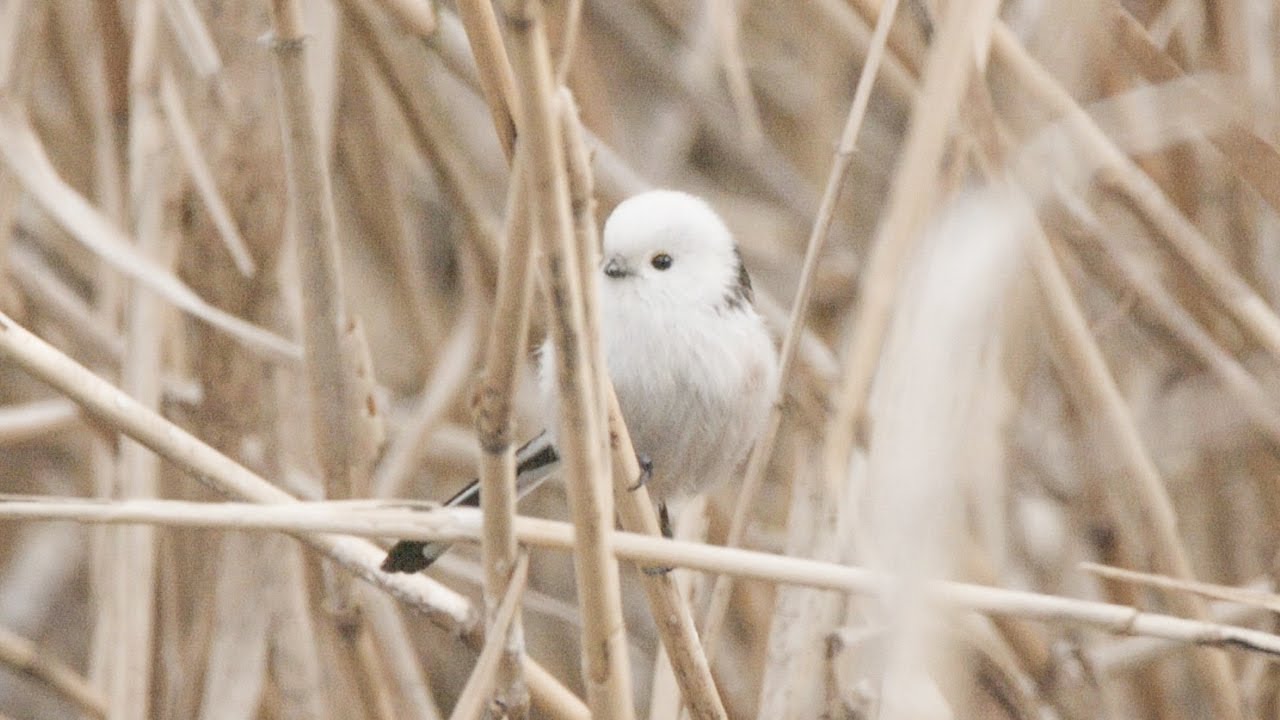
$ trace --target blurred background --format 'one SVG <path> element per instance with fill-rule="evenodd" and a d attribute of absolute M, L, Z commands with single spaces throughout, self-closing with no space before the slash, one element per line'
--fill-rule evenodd
<path fill-rule="evenodd" d="M 750 549 L 909 572 L 897 603 L 751 581 L 735 583 L 712 665 L 730 718 L 1280 718 L 1276 666 L 1262 654 L 1191 648 L 1064 623 L 999 619 L 929 606 L 917 582 L 944 577 L 1273 629 L 1279 464 L 1280 155 L 1276 154 L 1280 11 L 1265 0 L 1004 1 L 992 26 L 976 19 L 960 65 L 927 61 L 949 30 L 948 11 L 984 5 L 953 0 L 903 0 L 897 12 L 813 282 L 803 339 L 783 396 L 780 430 L 743 538 Z M 145 280 L 175 276 L 207 304 L 291 339 L 300 337 L 300 282 L 290 224 L 269 2 L 242 0 L 0 0 L 0 310 L 220 450 L 301 497 L 321 497 L 300 366 L 272 359 L 151 291 Z M 64 523 L 4 521 L 0 538 L 0 717 L 306 718 L 447 717 L 477 655 L 446 630 L 372 592 L 362 595 L 377 637 L 409 637 L 408 656 L 382 651 L 389 706 L 377 706 L 331 607 L 318 557 L 283 535 L 166 528 L 137 533 Z M 501 258 L 509 171 L 463 26 L 451 1 L 315 0 L 303 3 L 317 122 L 330 166 L 347 306 L 368 343 L 370 386 L 387 440 L 368 451 L 368 497 L 444 499 L 472 477 L 478 452 L 470 409 Z M 651 187 L 679 188 L 708 199 L 736 234 L 764 315 L 781 343 L 816 216 L 881 5 L 877 0 L 585 0 L 565 76 L 588 132 L 600 221 L 621 199 Z M 79 414 L 76 406 L 8 362 L 0 362 L 0 493 L 219 500 L 187 474 Z M 535 551 L 522 613 L 529 653 L 581 696 L 578 613 L 569 555 Z M 678 718 L 636 571 L 624 563 L 622 583 L 639 717 Z M 723 543 L 738 495 L 727 486 L 685 509 L 681 534 Z M 1085 561 L 1256 591 L 1235 601 L 1098 575 Z M 472 546 L 451 554 L 429 574 L 481 603 L 479 552 Z M 889 289 L 892 322 L 882 339 L 857 324 L 869 272 Z M 140 623 L 153 628 L 142 667 L 113 670 L 114 651 Z M 561 58 L 576 3 L 543 2 L 553 58 Z M 529 515 L 565 519 L 564 489 L 550 483 L 520 506 Z M 33 676 L 21 652 L 68 666 L 78 691 Z M 872 347 L 880 368 L 869 391 L 856 385 L 855 347 Z M 518 404 L 518 440 L 539 429 L 529 377 Z M 923 161 L 907 151 L 931 116 L 941 150 Z M 704 616 L 712 578 L 689 573 L 695 618 Z M 113 704 L 120 676 L 148 679 L 123 711 Z M 529 346 L 544 334 L 537 305 Z M 132 552 L 153 546 L 154 567 Z"/>

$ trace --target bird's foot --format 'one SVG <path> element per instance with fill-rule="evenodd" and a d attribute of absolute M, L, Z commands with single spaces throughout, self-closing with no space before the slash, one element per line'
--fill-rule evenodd
<path fill-rule="evenodd" d="M 628 491 L 634 492 L 647 485 L 652 478 L 653 470 L 653 464 L 651 459 L 646 455 L 642 453 L 637 453 L 636 459 L 640 468 L 640 472 L 635 483 L 627 489 Z"/>

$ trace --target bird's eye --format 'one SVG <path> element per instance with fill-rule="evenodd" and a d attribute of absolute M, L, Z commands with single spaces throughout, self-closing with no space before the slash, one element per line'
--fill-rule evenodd
<path fill-rule="evenodd" d="M 664 271 L 670 268 L 673 262 L 672 257 L 668 254 L 664 253 L 660 253 L 651 258 L 651 266 L 660 271 Z"/>

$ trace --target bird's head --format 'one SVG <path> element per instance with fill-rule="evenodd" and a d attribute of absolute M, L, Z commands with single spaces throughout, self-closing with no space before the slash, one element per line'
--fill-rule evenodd
<path fill-rule="evenodd" d="M 731 233 L 718 215 L 703 201 L 682 191 L 654 190 L 631 197 L 618 205 L 606 222 L 603 234 L 602 291 L 611 294 L 637 294 L 653 301 L 665 301 L 692 307 L 705 306 L 732 309 L 749 305 L 752 300 L 751 285 Z"/>

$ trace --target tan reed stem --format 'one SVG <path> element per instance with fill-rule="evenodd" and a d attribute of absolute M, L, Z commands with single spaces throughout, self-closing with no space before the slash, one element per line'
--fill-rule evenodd
<path fill-rule="evenodd" d="M 491 696 L 504 697 L 505 693 L 499 684 L 502 664 L 511 660 L 510 638 L 519 616 L 520 600 L 526 585 L 528 574 L 528 553 L 522 553 L 518 557 L 508 576 L 503 579 L 507 581 L 504 595 L 493 610 L 488 629 L 488 638 L 471 674 L 466 683 L 450 716 L 450 720 L 474 720 L 480 716 Z M 497 707 L 506 715 L 514 715 L 518 710 L 514 711 L 499 699 Z M 517 652 L 514 659 L 518 661 L 523 660 L 523 653 Z"/>
<path fill-rule="evenodd" d="M 159 416 L 23 328 L 6 315 L 0 313 L 0 354 L 77 402 L 104 425 L 133 438 L 221 494 L 256 503 L 297 503 L 296 499 L 176 425 Z M 339 535 L 317 534 L 299 538 L 356 575 L 420 610 L 432 621 L 470 644 L 479 641 L 481 631 L 480 618 L 466 598 L 421 575 L 387 574 L 378 570 L 386 552 L 369 542 Z M 526 659 L 525 671 L 536 668 L 537 675 L 527 675 L 534 702 L 546 698 L 551 709 L 558 708 L 558 718 L 579 715 L 568 691 L 531 659 Z M 379 532 L 397 534 L 390 527 Z"/>
<path fill-rule="evenodd" d="M 297 0 L 272 0 L 273 44 L 289 203 L 297 245 L 298 276 L 302 300 L 302 330 L 314 446 L 319 462 L 326 497 L 342 499 L 368 494 L 368 467 L 360 461 L 360 410 L 367 406 L 357 400 L 355 364 L 369 356 L 357 325 L 346 315 L 332 183 L 326 147 L 321 139 L 315 94 L 308 74 L 307 37 L 302 25 L 301 6 Z M 357 684 L 371 716 L 379 720 L 391 720 L 394 716 L 386 674 L 350 575 L 325 566 L 326 608 L 358 672 Z M 368 366 L 359 368 L 368 376 Z"/>
<path fill-rule="evenodd" d="M 643 574 L 642 580 L 653 618 L 691 715 L 698 720 L 722 719 L 727 717 L 696 632 L 691 611 L 670 574 Z M 622 526 L 629 531 L 658 536 L 660 531 L 647 490 L 643 487 L 632 490 L 634 479 L 639 477 L 640 469 L 611 384 L 607 379 L 607 363 L 599 342 L 599 313 L 591 312 L 588 317 L 590 355 L 601 377 L 600 394 L 608 422 L 612 461 L 613 491 L 616 509 Z M 561 91 L 562 124 L 567 150 L 570 192 L 583 286 L 588 295 L 595 296 L 598 277 L 599 235 L 595 220 L 595 205 L 589 155 L 582 137 L 582 130 L 572 95 L 563 87 Z"/>
<path fill-rule="evenodd" d="M 851 166 L 857 142 L 878 70 L 883 59 L 886 42 L 898 0 L 887 0 L 876 26 L 833 161 L 808 241 L 798 284 L 780 354 L 778 395 L 765 428 L 752 451 L 738 496 L 725 545 L 740 546 L 768 466 L 782 418 L 782 411 L 808 313 L 818 262 L 826 246 L 835 212 Z M 732 595 L 733 580 L 726 576 L 716 579 L 702 626 L 704 646 L 709 659 L 713 659 Z"/>
<path fill-rule="evenodd" d="M 490 635 L 494 631 L 500 605 L 511 595 L 517 558 L 517 548 L 513 527 L 516 505 L 513 404 L 527 340 L 534 285 L 533 267 L 536 242 L 530 220 L 527 152 L 521 150 L 513 164 L 508 195 L 507 241 L 499 274 L 486 355 L 484 377 L 475 399 L 475 424 L 482 453 L 480 462 L 481 504 L 485 521 L 485 541 L 481 549 L 485 571 L 485 596 Z M 493 687 L 496 703 L 517 718 L 527 713 L 528 696 L 521 673 L 524 644 L 520 614 L 513 610 L 514 616 L 504 624 L 505 648 Z"/>
<path fill-rule="evenodd" d="M 38 682 L 73 703 L 80 711 L 93 718 L 107 718 L 107 703 L 100 693 L 73 669 L 58 660 L 29 640 L 13 633 L 4 627 L 0 627 L 0 664 L 9 668 L 13 671 Z"/>
<path fill-rule="evenodd" d="M 543 248 L 542 267 L 549 291 L 550 335 L 557 350 L 555 371 L 559 393 L 560 428 L 557 436 L 571 512 L 579 538 L 574 556 L 578 596 L 583 618 L 582 653 L 588 703 L 595 717 L 626 720 L 634 715 L 625 627 L 622 618 L 618 566 L 611 549 L 613 510 L 611 487 L 604 482 L 610 469 L 602 457 L 603 443 L 598 415 L 598 382 L 592 375 L 584 337 L 586 305 L 596 299 L 584 296 L 580 281 L 579 259 L 575 247 L 564 154 L 552 80 L 552 71 L 541 6 L 529 0 L 509 0 L 504 6 L 522 116 L 521 143 L 527 143 L 532 216 Z"/>
<path fill-rule="evenodd" d="M 509 163 L 514 157 L 517 131 L 515 82 L 492 2 L 488 0 L 458 0 L 457 11 L 467 35 L 477 67 L 480 88 L 491 114 L 500 145 Z"/>
<path fill-rule="evenodd" d="M 161 500 L 141 501 L 98 501 L 75 498 L 40 498 L 0 495 L 0 519 L 58 520 L 94 523 L 149 523 L 191 527 L 277 530 L 305 538 L 330 533 L 377 536 L 388 532 L 408 539 L 479 542 L 483 534 L 480 511 L 469 508 L 438 509 L 427 512 L 406 508 L 402 502 L 394 505 L 302 502 L 284 504 L 206 503 Z M 939 601 L 953 607 L 991 615 L 1098 628 L 1113 634 L 1155 637 L 1189 644 L 1254 651 L 1280 660 L 1280 634 L 1142 611 L 1128 606 L 951 581 L 934 581 L 928 585 Z M 683 567 L 710 573 L 730 573 L 740 578 L 878 597 L 894 588 L 895 577 L 854 566 L 617 531 L 612 548 L 617 556 L 645 566 Z M 516 520 L 516 533 L 521 544 L 573 551 L 577 544 L 575 527 L 567 523 L 520 516 Z M 564 697 L 562 685 L 547 681 L 547 673 L 526 656 L 526 671 L 533 697 Z M 568 708 L 562 716 L 575 717 L 579 711 Z"/>

